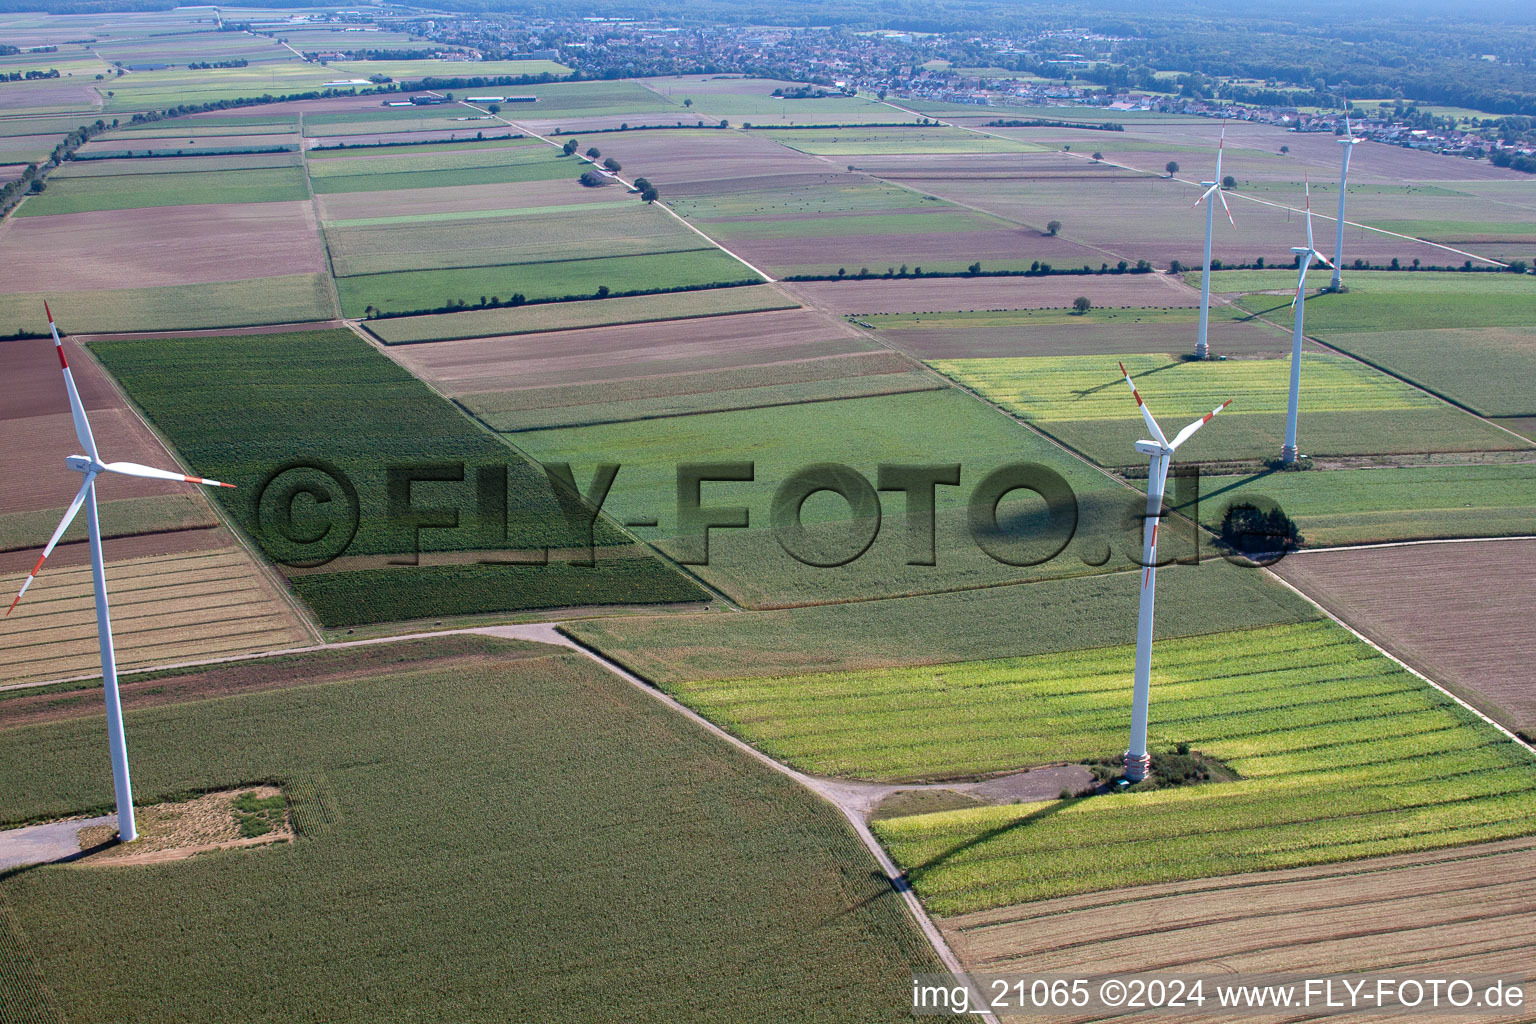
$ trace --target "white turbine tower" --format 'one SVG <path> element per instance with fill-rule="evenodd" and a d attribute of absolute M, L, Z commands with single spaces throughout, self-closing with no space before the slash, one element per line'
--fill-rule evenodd
<path fill-rule="evenodd" d="M 1209 348 L 1207 339 L 1212 257 L 1212 243 L 1214 204 L 1211 200 L 1213 194 L 1219 199 L 1234 229 L 1235 224 L 1222 191 L 1222 173 L 1221 169 L 1225 128 L 1223 124 L 1216 165 L 1215 182 L 1200 182 L 1205 186 L 1209 186 L 1193 206 L 1199 206 L 1201 202 L 1206 202 L 1206 217 L 1201 302 L 1195 357 L 1202 359 L 1209 357 Z"/>
<path fill-rule="evenodd" d="M 127 843 L 137 839 L 108 605 L 94 481 L 102 473 L 230 487 L 234 485 L 127 462 L 102 463 L 53 318 L 45 301 L 45 308 L 65 383 L 77 439 L 86 453 L 65 458 L 66 467 L 83 475 L 84 482 L 5 615 L 10 614 L 80 510 L 85 506 L 94 586 L 94 595 L 111 761 L 113 769 L 120 840 Z"/>
<path fill-rule="evenodd" d="M 1151 761 L 1147 748 L 1148 713 L 1157 559 L 1157 538 L 1168 471 L 1173 453 L 1205 424 L 1231 403 L 1230 399 L 1184 428 L 1170 441 L 1165 437 L 1122 364 L 1120 368 L 1126 382 L 1130 388 L 1153 439 L 1136 441 L 1134 448 L 1149 457 L 1147 509 L 1144 521 L 1142 563 L 1144 567 L 1139 603 L 1130 744 L 1124 758 L 1125 777 L 1133 783 L 1141 781 L 1150 773 Z"/>
<path fill-rule="evenodd" d="M 1345 118 L 1346 122 L 1346 132 L 1344 138 L 1337 140 L 1343 149 L 1339 191 L 1335 252 L 1330 289 L 1337 292 L 1341 287 L 1341 271 L 1343 260 L 1343 248 L 1345 225 L 1345 209 L 1347 177 L 1351 154 L 1354 146 L 1364 140 L 1353 137 L 1348 115 L 1346 102 Z"/>
<path fill-rule="evenodd" d="M 1292 252 L 1296 254 L 1299 271 L 1296 293 L 1292 300 L 1293 318 L 1293 344 L 1291 356 L 1289 396 L 1285 438 L 1281 456 L 1284 463 L 1294 463 L 1299 456 L 1297 444 L 1297 427 L 1299 403 L 1299 389 L 1304 327 L 1304 289 L 1307 272 L 1314 259 L 1325 266 L 1337 268 L 1315 249 L 1311 219 L 1309 182 L 1304 178 L 1306 194 L 1307 247 L 1293 247 Z"/>

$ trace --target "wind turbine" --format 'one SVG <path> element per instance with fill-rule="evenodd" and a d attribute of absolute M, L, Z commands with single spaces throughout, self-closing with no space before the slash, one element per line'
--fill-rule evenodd
<path fill-rule="evenodd" d="M 1199 206 L 1201 202 L 1206 202 L 1206 222 L 1203 271 L 1201 293 L 1201 303 L 1196 351 L 1196 357 L 1202 359 L 1209 357 L 1209 348 L 1207 339 L 1212 256 L 1212 242 L 1214 203 L 1210 200 L 1213 194 L 1219 199 L 1234 229 L 1235 224 L 1222 191 L 1222 175 L 1221 168 L 1225 128 L 1223 124 L 1218 150 L 1214 182 L 1201 182 L 1200 185 L 1209 186 L 1193 206 Z"/>
<path fill-rule="evenodd" d="M 1148 491 L 1141 563 L 1144 567 L 1139 603 L 1130 744 L 1124 757 L 1125 777 L 1133 783 L 1142 781 L 1150 772 L 1151 760 L 1146 746 L 1157 560 L 1157 538 L 1168 471 L 1173 453 L 1205 424 L 1230 404 L 1230 399 L 1184 428 L 1170 442 L 1164 435 L 1121 362 L 1120 370 L 1130 388 L 1153 439 L 1136 441 L 1135 450 L 1149 457 Z"/>
<path fill-rule="evenodd" d="M 128 462 L 102 463 L 50 309 L 44 304 L 61 367 L 77 438 L 86 453 L 65 458 L 66 467 L 83 475 L 82 485 L 6 613 L 14 609 L 83 505 L 86 511 L 100 654 L 111 761 L 113 770 L 120 840 L 127 843 L 137 839 L 130 780 L 106 590 L 98 511 L 94 482 L 101 473 L 229 487 L 234 485 Z"/>
<path fill-rule="evenodd" d="M 1341 287 L 1341 271 L 1343 259 L 1342 249 L 1344 240 L 1345 222 L 1345 208 L 1347 176 L 1352 148 L 1363 140 L 1353 137 L 1347 110 L 1348 101 L 1346 100 L 1345 116 L 1346 124 L 1346 132 L 1344 138 L 1337 140 L 1343 149 L 1339 191 L 1337 226 L 1334 263 L 1330 289 L 1337 292 Z"/>
<path fill-rule="evenodd" d="M 1284 464 L 1294 463 L 1299 456 L 1297 445 L 1297 429 L 1300 375 L 1304 326 L 1304 285 L 1308 270 L 1314 259 L 1337 272 L 1337 267 L 1315 250 L 1310 209 L 1310 185 L 1305 177 L 1306 201 L 1307 247 L 1292 247 L 1299 269 L 1298 283 L 1292 303 L 1293 315 L 1293 346 L 1291 356 L 1289 396 L 1285 439 L 1281 456 Z"/>

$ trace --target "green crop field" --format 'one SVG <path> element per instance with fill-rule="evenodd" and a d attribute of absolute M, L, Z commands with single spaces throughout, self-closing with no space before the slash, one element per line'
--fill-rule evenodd
<path fill-rule="evenodd" d="M 467 129 L 472 131 L 481 127 L 505 127 L 501 122 L 490 119 L 470 121 L 457 118 L 480 116 L 455 105 L 433 105 L 327 112 L 306 114 L 303 119 L 304 134 L 309 137 L 327 137 L 357 134 L 383 134 L 435 130 Z"/>
<path fill-rule="evenodd" d="M 336 163 L 337 168 L 352 172 L 313 177 L 312 184 L 316 194 L 348 192 L 423 189 L 455 186 L 515 183 L 578 177 L 580 170 L 573 161 L 561 157 L 558 151 L 546 146 L 535 150 L 522 148 L 496 154 L 497 160 L 488 159 L 486 165 L 439 169 L 433 169 L 437 162 L 453 155 L 432 154 L 427 158 L 414 158 L 427 165 L 424 169 L 376 173 L 357 162 Z M 404 166 L 407 158 L 382 158 L 397 166 Z M 332 169 L 331 161 L 315 165 Z"/>
<path fill-rule="evenodd" d="M 1200 483 L 1200 520 L 1218 530 L 1226 509 L 1234 503 L 1275 503 L 1296 521 L 1309 547 L 1456 537 L 1527 535 L 1536 533 L 1536 510 L 1532 509 L 1531 495 L 1536 492 L 1536 463 L 1509 465 L 1433 466 L 1275 473 L 1267 472 L 1244 476 L 1202 475 Z M 1188 515 L 1188 506 L 1170 501 L 1170 506 Z"/>
<path fill-rule="evenodd" d="M 762 134 L 785 146 L 814 155 L 833 155 L 952 154 L 1039 152 L 1046 147 L 944 127 L 914 127 L 910 128 L 844 128 L 807 131 L 767 131 Z"/>
<path fill-rule="evenodd" d="M 43 334 L 48 329 L 39 312 L 46 298 L 61 323 L 74 333 L 201 329 L 329 320 L 336 315 L 326 279 L 317 274 L 298 274 L 238 281 L 126 289 L 36 293 L 0 294 L 0 323 Z"/>
<path fill-rule="evenodd" d="M 1108 549 L 1123 553 L 1133 495 L 1036 435 L 955 390 L 946 389 L 667 417 L 661 419 L 524 431 L 512 437 L 538 459 L 587 463 L 610 460 L 623 466 L 605 505 L 621 521 L 656 518 L 661 522 L 654 535 L 673 556 L 699 557 L 696 539 L 680 540 L 675 511 L 678 465 L 699 462 L 737 461 L 754 463 L 755 481 L 706 485 L 705 503 L 746 506 L 754 529 L 713 531 L 708 563 L 695 571 L 736 599 L 758 607 L 923 592 L 1052 576 L 1100 572 Z M 822 461 L 846 464 L 875 484 L 880 464 L 961 464 L 961 485 L 936 487 L 936 565 L 909 566 L 905 497 L 898 493 L 885 495 L 882 523 L 854 519 L 849 503 L 828 493 L 805 502 L 801 519 L 814 527 L 807 541 L 822 562 L 857 549 L 857 538 L 876 533 L 867 551 L 847 565 L 823 568 L 801 564 L 785 552 L 769 527 L 773 494 L 795 472 Z M 1051 559 L 1047 540 L 1066 524 L 1048 521 L 1043 500 L 1020 491 L 999 507 L 996 539 L 1011 560 L 1043 564 L 1015 565 L 993 559 L 972 538 L 964 507 L 977 484 L 994 469 L 1020 461 L 1044 465 L 1075 491 L 1078 517 L 1070 549 Z"/>
<path fill-rule="evenodd" d="M 686 696 L 685 681 L 945 663 L 1056 652 L 1123 642 L 1131 635 L 1139 593 L 1137 573 L 1114 573 L 871 601 L 821 604 L 727 616 L 711 613 L 614 618 L 567 623 L 565 631 L 679 696 Z M 1306 601 L 1251 569 L 1208 560 L 1197 566 L 1172 566 L 1160 572 L 1157 637 L 1185 636 L 1316 618 L 1317 613 Z"/>
<path fill-rule="evenodd" d="M 0 936 L 8 944 L 0 1000 L 27 1019 L 138 1020 L 166 1024 L 322 1019 L 338 1023 L 422 1020 L 451 1007 L 456 1022 L 582 1019 L 666 1024 L 699 1016 L 701 990 L 678 980 L 708 978 L 708 1000 L 737 1020 L 825 1021 L 828 1006 L 858 1021 L 907 1020 L 911 974 L 940 968 L 893 887 L 838 813 L 821 799 L 721 742 L 576 654 L 509 642 L 456 637 L 392 645 L 386 658 L 347 651 L 246 665 L 245 674 L 276 690 L 133 709 L 125 715 L 140 800 L 275 781 L 284 786 L 300 835 L 274 846 L 134 867 L 45 867 L 0 878 Z M 0 750 L 0 821 L 15 822 L 99 809 L 112 793 L 98 717 L 5 730 Z M 193 688 L 225 678 L 215 673 L 167 680 Z"/>
<path fill-rule="evenodd" d="M 663 383 L 648 377 L 618 382 L 606 381 L 597 389 L 590 382 L 544 388 L 474 391 L 454 396 L 463 407 L 493 430 L 507 432 L 657 418 L 716 411 L 793 405 L 810 402 L 941 389 L 946 385 L 918 368 L 892 369 L 889 354 L 875 352 L 866 359 L 840 359 L 834 369 L 820 359 L 669 375 Z"/>
<path fill-rule="evenodd" d="M 704 593 L 673 570 L 642 554 L 601 558 L 593 569 L 575 569 L 557 556 L 548 567 L 465 564 L 399 567 L 416 552 L 482 551 L 496 562 L 514 558 L 507 552 L 570 547 L 582 542 L 580 529 L 567 525 L 544 474 L 522 454 L 476 426 L 445 400 L 348 330 L 96 344 L 91 348 L 198 474 L 238 484 L 214 494 L 272 558 L 291 564 L 309 563 L 322 551 L 343 560 L 321 573 L 290 570 L 292 584 L 328 625 L 581 604 L 638 603 L 700 600 Z M 279 471 L 292 466 L 320 466 L 282 478 L 281 488 L 306 486 L 313 499 L 271 507 L 262 484 Z M 405 485 L 409 506 L 391 480 L 392 468 L 433 465 L 439 480 Z M 628 539 L 608 521 L 597 520 L 593 537 L 598 545 L 623 545 Z M 355 534 L 338 550 L 319 544 L 333 528 L 340 538 L 355 525 Z M 416 523 L 429 510 L 428 519 L 445 525 L 417 530 Z M 293 525 L 283 525 L 286 506 Z"/>
<path fill-rule="evenodd" d="M 1328 343 L 1486 416 L 1536 416 L 1536 397 L 1530 384 L 1536 379 L 1536 335 L 1529 321 L 1520 327 L 1330 333 Z"/>
<path fill-rule="evenodd" d="M 1336 861 L 1528 834 L 1536 829 L 1536 766 L 1531 753 L 1331 623 L 1315 623 L 1165 642 L 1154 655 L 1149 747 L 1159 751 L 1181 742 L 1236 769 L 1239 781 L 1154 792 L 956 811 L 880 821 L 873 825 L 933 911 L 948 914 L 1091 890 Z M 879 708 L 914 700 L 932 713 L 886 712 L 922 721 L 923 737 L 948 736 L 951 751 L 994 743 L 1011 746 L 1021 764 L 1115 756 L 1124 748 L 1129 723 L 1131 646 L 1070 655 L 858 676 L 847 680 L 857 698 L 880 695 L 863 721 L 879 722 Z M 861 740 L 878 749 L 880 741 L 856 729 L 833 740 L 852 755 Z M 985 725 L 964 726 L 971 701 Z"/>
<path fill-rule="evenodd" d="M 351 173 L 366 173 L 361 168 L 371 167 L 374 159 L 404 157 L 431 154 L 448 154 L 503 149 L 521 149 L 528 146 L 530 140 L 520 134 L 503 137 L 469 140 L 411 143 L 394 142 L 383 144 L 341 142 L 307 149 L 305 155 L 311 166 L 311 174 L 321 167 L 329 167 L 332 161 L 359 160 L 366 162 L 355 166 Z M 329 173 L 342 173 L 334 170 Z"/>
<path fill-rule="evenodd" d="M 49 174 L 49 181 L 60 181 L 71 178 L 174 174 L 185 172 L 216 172 L 281 167 L 299 167 L 303 160 L 297 151 L 272 153 L 222 154 L 144 158 L 110 158 L 69 161 Z"/>
<path fill-rule="evenodd" d="M 437 218 L 417 222 L 373 224 L 354 227 L 326 226 L 326 237 L 335 274 L 339 277 L 417 270 L 503 266 L 671 252 L 698 251 L 708 243 L 662 210 L 636 201 L 567 206 L 545 214 L 534 210 L 501 216 Z"/>
<path fill-rule="evenodd" d="M 1169 361 L 1157 355 L 1117 355 L 943 360 L 930 364 L 963 385 L 1069 443 L 1104 465 L 1128 465 L 1140 460 L 1130 445 L 1147 432 L 1116 365 L 1123 360 L 1166 434 L 1172 433 L 1230 398 L 1234 404 L 1186 444 L 1185 457 L 1194 460 L 1271 458 L 1283 439 L 1290 359 L 1250 359 L 1219 361 Z M 1498 450 L 1525 447 L 1517 438 L 1349 358 L 1323 353 L 1303 355 L 1299 438 L 1304 452 L 1314 455 L 1435 451 Z"/>
<path fill-rule="evenodd" d="M 604 287 L 615 293 L 654 291 L 705 285 L 758 284 L 762 279 L 728 254 L 712 247 L 689 251 L 555 261 L 536 263 L 366 275 L 341 278 L 336 282 L 345 316 L 362 317 L 368 305 L 388 313 L 438 309 L 457 300 L 473 307 L 481 296 L 506 300 L 518 292 L 530 299 L 561 299 L 568 296 L 591 297 Z"/>
<path fill-rule="evenodd" d="M 734 288 L 574 302 L 550 303 L 511 309 L 473 310 L 457 313 L 369 321 L 366 327 L 387 345 L 563 330 L 577 328 L 698 318 L 736 313 L 797 308 L 798 304 L 771 287 L 746 286 Z"/>
<path fill-rule="evenodd" d="M 1305 326 L 1308 333 L 1323 335 L 1345 331 L 1414 330 L 1484 326 L 1527 326 L 1536 300 L 1536 277 L 1497 273 L 1370 272 L 1346 270 L 1345 280 L 1349 293 L 1310 295 L 1307 300 Z M 1237 301 L 1248 310 L 1287 324 L 1291 321 L 1289 305 L 1296 281 L 1295 271 L 1223 271 L 1213 274 L 1212 289 L 1218 292 L 1251 292 L 1280 291 L 1286 295 L 1247 295 Z"/>
<path fill-rule="evenodd" d="M 309 174 L 315 179 L 364 174 L 391 174 L 430 171 L 448 171 L 468 168 L 544 161 L 548 158 L 560 159 L 556 151 L 538 140 L 516 139 L 450 144 L 423 151 L 414 146 L 367 148 L 332 152 L 324 158 L 311 160 Z M 565 164 L 573 168 L 576 162 L 566 159 Z"/>
<path fill-rule="evenodd" d="M 50 185 L 45 193 L 29 198 L 16 212 L 17 217 L 180 205 L 301 201 L 309 199 L 302 169 L 295 167 L 269 167 L 233 170 L 177 173 L 172 175 L 136 174 L 66 178 Z"/>

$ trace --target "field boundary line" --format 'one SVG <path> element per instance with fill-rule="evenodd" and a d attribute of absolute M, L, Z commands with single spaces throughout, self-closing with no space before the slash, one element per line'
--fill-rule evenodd
<path fill-rule="evenodd" d="M 658 199 L 649 204 L 659 207 L 690 231 L 707 241 L 711 246 L 725 253 L 761 277 L 767 283 L 775 283 L 777 279 L 708 235 L 679 214 L 663 201 Z M 492 113 L 488 109 L 460 100 L 460 105 L 488 115 L 530 136 L 557 148 L 563 148 L 562 145 L 522 124 Z M 614 173 L 613 178 L 628 189 L 634 188 L 632 182 Z M 581 161 L 593 167 L 598 167 L 596 162 L 574 153 Z"/>
<path fill-rule="evenodd" d="M 311 210 L 315 218 L 316 228 L 325 258 L 327 271 L 326 277 L 327 290 L 336 318 L 344 318 L 344 311 L 341 305 L 334 263 L 324 222 L 314 189 L 307 157 L 307 148 L 303 145 L 304 135 L 304 113 L 302 109 L 297 113 L 297 127 L 300 141 L 299 150 L 299 160 L 303 173 Z"/>
<path fill-rule="evenodd" d="M 1419 671 L 1353 626 L 1309 594 L 1285 579 L 1268 567 L 1262 570 L 1273 579 L 1322 612 L 1327 618 L 1346 630 L 1356 638 L 1407 672 L 1421 680 L 1498 731 L 1531 756 L 1536 757 L 1536 747 L 1424 673 Z"/>
<path fill-rule="evenodd" d="M 433 382 L 417 374 L 390 354 L 390 346 L 377 339 L 359 322 L 348 320 L 346 326 L 374 350 L 422 384 L 497 442 L 531 465 L 543 472 L 544 464 L 510 439 L 507 434 L 497 431 L 457 400 L 443 391 Z M 683 565 L 661 550 L 659 546 L 638 536 L 612 516 L 599 510 L 597 514 L 638 546 L 650 551 L 651 555 L 694 582 L 731 612 L 741 610 L 738 603 L 732 597 L 703 579 L 688 566 Z"/>
<path fill-rule="evenodd" d="M 1329 352 L 1375 370 L 1433 399 L 1467 414 L 1523 442 L 1526 448 L 1536 447 L 1536 441 L 1496 422 L 1491 418 L 1454 399 L 1444 395 L 1386 367 L 1330 343 L 1318 336 L 1308 334 L 1303 337 Z M 1266 314 L 1253 312 L 1250 319 L 1283 330 L 1287 329 L 1280 324 L 1267 318 Z M 1266 293 L 1242 293 L 1248 295 Z"/>
<path fill-rule="evenodd" d="M 1312 548 L 1301 548 L 1286 557 L 1291 557 L 1302 554 L 1417 546 L 1432 545 L 1478 543 L 1494 543 L 1510 541 L 1523 541 L 1536 540 L 1536 533 L 1480 537 L 1430 538 L 1402 541 L 1368 543 Z"/>
<path fill-rule="evenodd" d="M 1371 231 L 1441 249 L 1451 253 L 1507 269 L 1507 264 L 1481 255 L 1429 240 L 1347 220 L 1342 222 L 1347 226 Z M 935 116 L 908 109 L 888 100 L 881 100 L 888 106 L 914 116 L 927 118 L 942 126 L 1006 141 L 1017 142 L 1021 140 L 954 123 Z M 1238 190 L 1223 190 L 1225 194 L 1301 215 L 1305 211 L 1280 203 L 1246 194 Z M 1164 177 L 1155 172 L 1117 162 L 1106 158 L 1095 162 L 1158 178 Z M 1168 179 L 1186 185 L 1199 186 L 1199 182 L 1169 174 Z M 1081 153 L 1062 151 L 1061 155 L 1092 160 Z M 1317 213 L 1319 219 L 1338 222 L 1338 217 Z"/>
<path fill-rule="evenodd" d="M 767 767 L 786 776 L 836 808 L 876 860 L 891 886 L 900 896 L 947 971 L 963 976 L 966 970 L 919 900 L 906 877 L 869 829 L 858 811 L 838 799 L 835 782 L 806 774 L 779 761 L 707 719 L 661 689 L 600 652 L 585 645 L 552 623 L 524 627 L 502 627 L 497 635 L 564 647 L 586 657 L 696 725 Z M 991 1024 L 998 1024 L 996 1017 L 988 1011 L 979 1015 Z"/>
<path fill-rule="evenodd" d="M 276 594 L 280 603 L 288 608 L 303 631 L 313 639 L 323 642 L 323 636 L 303 605 L 264 557 L 254 549 L 242 528 L 226 512 L 219 503 L 204 495 L 204 500 L 255 568 L 258 574 Z M 183 470 L 187 468 L 167 438 L 159 432 L 113 376 L 85 345 L 76 345 L 77 349 L 86 354 L 111 389 L 140 423 L 154 436 L 171 459 Z"/>

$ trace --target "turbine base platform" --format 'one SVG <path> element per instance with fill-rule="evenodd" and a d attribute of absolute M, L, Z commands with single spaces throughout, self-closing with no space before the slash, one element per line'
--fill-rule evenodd
<path fill-rule="evenodd" d="M 1197 345 L 1195 351 L 1195 358 L 1203 360 L 1210 357 L 1209 345 Z"/>
<path fill-rule="evenodd" d="M 1296 446 L 1286 445 L 1282 447 L 1281 458 L 1282 462 L 1287 463 L 1293 463 L 1297 461 L 1299 457 L 1299 451 Z"/>
<path fill-rule="evenodd" d="M 1151 759 L 1149 754 L 1142 754 L 1138 758 L 1127 752 L 1123 758 L 1125 777 L 1133 783 L 1142 781 L 1151 774 Z"/>

